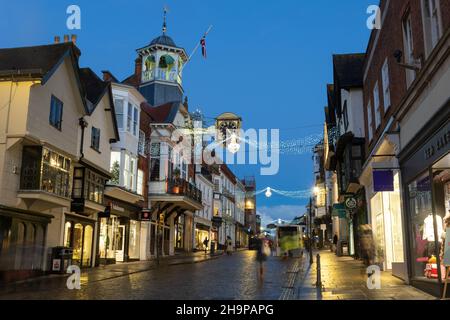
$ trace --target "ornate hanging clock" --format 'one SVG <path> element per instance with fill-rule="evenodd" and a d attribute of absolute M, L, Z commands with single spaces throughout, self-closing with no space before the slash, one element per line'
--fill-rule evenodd
<path fill-rule="evenodd" d="M 234 153 L 239 150 L 239 142 L 240 130 L 242 126 L 242 119 L 235 114 L 227 112 L 228 113 L 224 113 L 216 118 L 216 140 L 222 142 L 224 146 L 228 146 L 229 151 Z"/>

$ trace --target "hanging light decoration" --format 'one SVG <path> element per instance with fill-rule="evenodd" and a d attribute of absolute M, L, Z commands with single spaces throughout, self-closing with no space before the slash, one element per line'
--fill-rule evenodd
<path fill-rule="evenodd" d="M 270 198 L 272 196 L 272 192 L 270 187 L 268 187 L 265 194 L 267 198 Z"/>
<path fill-rule="evenodd" d="M 234 154 L 238 152 L 239 151 L 241 146 L 240 145 L 238 142 L 238 139 L 235 133 L 234 132 L 231 136 L 230 141 L 228 144 L 227 148 L 229 152 Z"/>

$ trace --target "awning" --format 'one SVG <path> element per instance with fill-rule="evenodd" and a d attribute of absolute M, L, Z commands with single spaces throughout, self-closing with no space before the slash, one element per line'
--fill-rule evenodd
<path fill-rule="evenodd" d="M 347 214 L 345 207 L 345 205 L 341 203 L 342 204 L 335 204 L 333 205 L 332 214 L 333 217 L 346 218 L 346 214 Z"/>

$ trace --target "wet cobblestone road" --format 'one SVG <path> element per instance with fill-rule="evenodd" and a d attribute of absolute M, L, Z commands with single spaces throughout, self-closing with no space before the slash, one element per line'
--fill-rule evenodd
<path fill-rule="evenodd" d="M 258 281 L 256 255 L 254 251 L 235 252 L 232 256 L 222 256 L 216 259 L 200 263 L 169 266 L 160 266 L 159 268 L 105 280 L 82 283 L 81 290 L 70 290 L 66 288 L 66 282 L 65 278 L 58 279 L 57 284 L 53 281 L 48 288 L 41 283 L 38 287 L 25 289 L 0 295 L 0 299 L 108 299 L 131 299 L 210 300 L 278 300 L 283 291 L 283 287 L 288 279 L 289 270 L 296 260 L 283 260 L 273 257 L 269 258 L 266 264 L 266 275 L 263 283 Z"/>

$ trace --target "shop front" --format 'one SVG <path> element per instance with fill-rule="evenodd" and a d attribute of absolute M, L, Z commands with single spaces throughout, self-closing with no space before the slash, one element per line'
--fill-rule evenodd
<path fill-rule="evenodd" d="M 412 284 L 437 296 L 441 294 L 443 279 L 445 275 L 443 263 L 443 255 L 446 229 L 450 227 L 450 133 L 449 108 L 447 108 L 427 125 L 427 129 L 423 131 L 420 139 L 415 139 L 402 153 L 400 157 L 403 180 L 404 193 L 406 197 L 404 204 L 407 214 L 406 229 L 408 237 L 409 276 Z"/>
<path fill-rule="evenodd" d="M 195 226 L 195 234 L 194 243 L 195 247 L 193 247 L 197 250 L 205 250 L 204 242 L 206 238 L 207 239 L 208 239 L 208 250 L 211 242 L 210 231 L 210 226 L 205 225 L 200 223 L 196 223 Z"/>
<path fill-rule="evenodd" d="M 403 229 L 404 221 L 404 212 L 402 206 L 402 194 L 401 183 L 402 179 L 398 155 L 400 147 L 400 137 L 398 132 L 392 130 L 386 132 L 381 136 L 367 160 L 362 171 L 360 178 L 360 182 L 364 186 L 370 225 L 366 226 L 365 230 L 361 230 L 363 238 L 366 239 L 365 247 L 371 258 L 373 263 L 377 265 L 383 270 L 389 270 L 395 276 L 404 280 L 408 280 L 408 276 L 407 265 L 405 257 L 405 233 Z"/>
<path fill-rule="evenodd" d="M 392 273 L 405 280 L 406 276 L 403 270 L 404 264 L 404 253 L 401 204 L 400 189 L 400 170 L 377 170 L 372 173 L 375 179 L 374 186 L 374 191 L 370 200 L 370 206 L 373 230 L 375 242 L 375 260 L 383 270 L 392 270 Z"/>
<path fill-rule="evenodd" d="M 141 208 L 119 200 L 109 198 L 105 201 L 108 203 L 106 211 L 99 214 L 98 257 L 100 264 L 113 264 L 119 262 L 126 262 L 139 260 L 140 256 L 140 251 L 141 223 L 139 220 L 139 215 Z"/>
<path fill-rule="evenodd" d="M 83 268 L 93 267 L 94 233 L 96 222 L 96 220 L 74 214 L 65 213 L 64 235 L 63 246 L 68 247 L 73 249 L 72 263 L 78 265 Z"/>
<path fill-rule="evenodd" d="M 0 205 L 0 283 L 5 283 L 24 279 L 42 274 L 44 269 L 46 256 L 46 248 L 45 243 L 46 239 L 47 227 L 53 216 L 21 209 L 8 207 Z"/>

